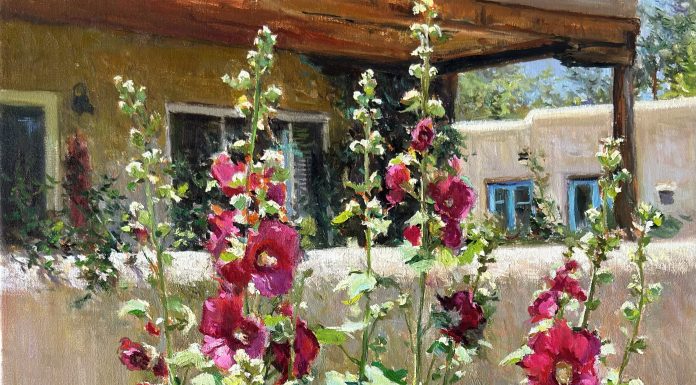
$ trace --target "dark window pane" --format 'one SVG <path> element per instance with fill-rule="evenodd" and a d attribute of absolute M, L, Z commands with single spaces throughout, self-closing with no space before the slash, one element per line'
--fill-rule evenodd
<path fill-rule="evenodd" d="M 2 175 L 0 189 L 3 236 L 7 239 L 7 235 L 11 232 L 14 223 L 18 223 L 24 219 L 19 218 L 13 197 L 18 198 L 20 193 L 24 194 L 23 198 L 18 199 L 28 205 L 27 210 L 35 217 L 42 215 L 45 209 L 45 197 L 43 193 L 38 192 L 45 179 L 45 150 L 44 146 L 45 128 L 45 117 L 43 108 L 37 107 L 0 105 L 0 152 L 1 164 L 0 175 Z"/>
<path fill-rule="evenodd" d="M 494 198 L 496 202 L 504 202 L 506 199 L 507 194 L 507 190 L 503 188 L 497 188 L 494 193 Z"/>
<path fill-rule="evenodd" d="M 174 161 L 185 161 L 192 165 L 198 165 L 207 161 L 211 155 L 221 150 L 221 118 L 197 114 L 179 113 L 170 114 L 170 134 L 172 157 Z"/>
<path fill-rule="evenodd" d="M 316 211 L 317 199 L 316 192 L 322 188 L 315 184 L 319 182 L 316 176 L 321 174 L 323 169 L 322 138 L 322 124 L 314 123 L 292 123 L 292 140 L 297 150 L 294 154 L 294 167 L 293 182 L 298 214 L 311 214 L 312 211 Z"/>
<path fill-rule="evenodd" d="M 516 224 L 516 228 L 522 231 L 526 231 L 526 229 L 529 229 L 531 214 L 531 203 L 520 203 L 515 206 Z"/>
<path fill-rule="evenodd" d="M 226 117 L 224 120 L 224 141 L 228 146 L 239 140 L 246 140 L 247 138 L 246 132 L 249 128 L 247 123 L 244 118 L 237 118 Z"/>
<path fill-rule="evenodd" d="M 515 189 L 515 202 L 518 203 L 530 202 L 530 188 L 527 186 L 517 186 Z"/>
<path fill-rule="evenodd" d="M 575 185 L 575 221 L 576 229 L 580 229 L 584 228 L 588 226 L 587 220 L 585 215 L 585 211 L 592 207 L 592 185 L 589 183 L 583 183 Z"/>

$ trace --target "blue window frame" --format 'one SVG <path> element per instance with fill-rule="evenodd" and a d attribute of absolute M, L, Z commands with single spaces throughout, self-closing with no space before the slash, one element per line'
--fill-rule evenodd
<path fill-rule="evenodd" d="M 521 229 L 529 228 L 531 216 L 535 211 L 534 205 L 532 204 L 533 194 L 533 183 L 529 180 L 512 182 L 492 183 L 488 184 L 488 207 L 490 212 L 502 216 L 508 230 L 514 230 L 519 227 Z"/>
<path fill-rule="evenodd" d="M 598 208 L 601 204 L 598 182 L 596 178 L 587 178 L 585 179 L 578 179 L 570 180 L 568 186 L 568 218 L 571 231 L 577 231 L 588 227 L 588 224 L 585 211 L 591 208 Z"/>

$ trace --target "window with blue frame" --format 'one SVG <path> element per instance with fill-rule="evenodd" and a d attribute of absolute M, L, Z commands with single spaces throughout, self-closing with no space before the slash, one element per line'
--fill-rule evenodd
<path fill-rule="evenodd" d="M 591 208 L 598 208 L 601 204 L 598 182 L 597 178 L 589 178 L 585 179 L 574 179 L 569 181 L 568 188 L 568 218 L 571 231 L 577 231 L 588 227 L 589 225 L 586 215 L 586 211 Z"/>
<path fill-rule="evenodd" d="M 494 183 L 488 183 L 488 205 L 489 211 L 502 217 L 508 230 L 523 230 L 529 228 L 530 220 L 534 210 L 532 199 L 533 195 L 533 183 L 529 180 L 521 181 Z"/>

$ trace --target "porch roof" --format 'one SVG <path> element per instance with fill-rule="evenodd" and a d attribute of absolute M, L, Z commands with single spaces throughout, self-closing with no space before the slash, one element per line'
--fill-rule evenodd
<path fill-rule="evenodd" d="M 412 15 L 410 0 L 121 0 L 115 1 L 93 0 L 3 0 L 0 15 L 3 19 L 20 19 L 46 23 L 73 24 L 131 31 L 238 46 L 248 46 L 258 28 L 265 24 L 278 34 L 278 48 L 306 54 L 319 61 L 336 65 L 355 64 L 402 68 L 414 59 L 409 54 L 415 46 L 409 35 L 409 25 L 418 19 Z M 635 0 L 441 0 L 436 2 L 440 12 L 439 23 L 450 39 L 439 45 L 433 58 L 442 72 L 450 72 L 507 62 L 547 57 L 555 57 L 566 63 L 591 66 L 607 66 L 631 64 L 635 55 L 635 40 L 639 30 L 639 21 L 635 17 Z"/>

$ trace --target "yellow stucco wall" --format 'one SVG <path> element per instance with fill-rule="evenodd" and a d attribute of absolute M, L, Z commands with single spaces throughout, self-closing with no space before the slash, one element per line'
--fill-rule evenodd
<path fill-rule="evenodd" d="M 93 165 L 97 172 L 116 171 L 127 161 L 127 135 L 130 123 L 116 109 L 117 96 L 112 80 L 115 75 L 121 75 L 147 87 L 150 100 L 149 107 L 164 113 L 165 102 L 187 102 L 231 106 L 236 96 L 219 78 L 225 73 L 236 73 L 246 65 L 247 47 L 238 48 L 117 31 L 61 25 L 45 25 L 19 21 L 0 21 L 0 89 L 26 91 L 49 91 L 58 95 L 61 142 L 78 127 L 88 133 Z M 344 124 L 338 111 L 333 111 L 332 102 L 338 95 L 325 76 L 311 66 L 304 63 L 299 55 L 278 51 L 276 65 L 269 80 L 285 90 L 280 109 L 329 112 L 331 117 L 330 126 L 331 137 L 335 139 Z M 80 117 L 71 110 L 72 87 L 80 81 L 87 85 L 90 99 L 95 108 L 94 115 L 85 114 Z"/>

